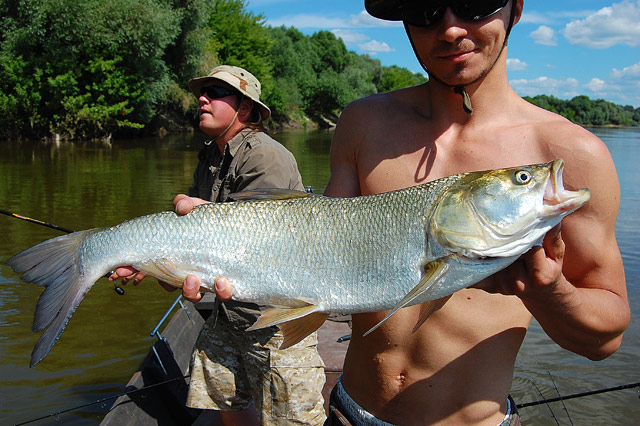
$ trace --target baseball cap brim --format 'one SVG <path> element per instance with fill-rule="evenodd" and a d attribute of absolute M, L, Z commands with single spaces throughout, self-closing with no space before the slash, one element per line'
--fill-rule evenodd
<path fill-rule="evenodd" d="M 400 9 L 400 5 L 405 0 L 365 0 L 365 8 L 369 14 L 377 18 L 385 20 L 396 21 L 402 20 Z"/>

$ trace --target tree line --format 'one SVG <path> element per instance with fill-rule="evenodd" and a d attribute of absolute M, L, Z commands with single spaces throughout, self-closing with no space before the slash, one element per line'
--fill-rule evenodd
<path fill-rule="evenodd" d="M 307 123 L 331 123 L 348 102 L 360 97 L 423 83 L 427 79 L 422 75 L 397 66 L 382 66 L 379 60 L 348 51 L 343 41 L 328 31 L 319 31 L 308 37 L 293 27 L 273 27 L 266 25 L 264 16 L 250 13 L 244 0 L 0 0 L 0 138 L 38 138 L 49 137 L 76 138 L 115 137 L 183 131 L 197 123 L 197 101 L 186 86 L 191 77 L 207 74 L 217 64 L 237 65 L 250 70 L 263 84 L 263 100 L 274 111 L 270 126 L 303 125 Z M 618 107 L 614 105 L 605 109 L 598 104 L 607 120 L 628 117 L 629 107 L 624 107 L 625 114 L 614 114 Z M 569 110 L 553 97 L 545 100 L 548 105 L 564 115 Z M 584 110 L 576 110 L 572 119 L 600 120 L 600 112 L 582 116 Z M 619 124 L 638 124 L 638 109 L 631 113 L 631 122 L 623 121 Z"/>
<path fill-rule="evenodd" d="M 635 126 L 640 125 L 640 108 L 634 108 L 631 106 L 621 106 L 601 99 L 593 100 L 583 95 L 574 97 L 570 100 L 563 100 L 552 96 L 544 95 L 540 95 L 533 97 L 524 97 L 524 99 L 544 109 L 557 113 L 578 124 L 588 126 L 602 126 L 606 125 L 625 126 Z"/>

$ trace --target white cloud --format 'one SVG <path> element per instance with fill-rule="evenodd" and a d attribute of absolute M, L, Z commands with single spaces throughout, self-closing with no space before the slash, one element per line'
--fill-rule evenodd
<path fill-rule="evenodd" d="M 507 69 L 510 71 L 521 71 L 527 69 L 528 65 L 526 62 L 520 61 L 522 60 L 515 58 L 517 59 L 507 59 Z"/>
<path fill-rule="evenodd" d="M 590 90 L 594 92 L 603 92 L 606 88 L 607 86 L 606 82 L 598 78 L 592 78 L 590 82 L 586 84 L 586 87 Z"/>
<path fill-rule="evenodd" d="M 640 84 L 640 62 L 631 66 L 623 68 L 622 70 L 613 69 L 611 74 L 614 79 L 619 80 L 632 80 L 635 82 Z"/>
<path fill-rule="evenodd" d="M 617 103 L 625 105 L 632 105 L 635 107 L 640 107 L 640 62 L 620 70 L 613 68 L 609 75 L 609 80 L 605 89 L 603 96 L 611 96 L 617 99 Z"/>
<path fill-rule="evenodd" d="M 379 42 L 375 40 L 370 41 L 359 45 L 359 47 L 362 52 L 367 54 L 374 55 L 378 53 L 385 53 L 393 51 L 393 50 L 388 44 L 383 42 Z"/>
<path fill-rule="evenodd" d="M 578 95 L 578 90 L 580 85 L 577 79 L 573 78 L 568 78 L 564 80 L 554 79 L 544 76 L 534 79 L 519 79 L 510 81 L 510 83 L 516 92 L 522 96 L 533 96 L 543 94 L 555 96 L 559 98 L 566 99 L 574 97 Z"/>
<path fill-rule="evenodd" d="M 576 78 L 558 79 L 549 78 L 545 76 L 534 79 L 521 79 L 511 80 L 510 83 L 520 96 L 533 96 L 542 94 L 551 95 L 563 99 L 570 99 L 578 95 L 586 95 L 593 99 L 604 99 L 622 105 L 631 105 L 636 108 L 640 106 L 640 62 L 620 70 L 614 68 L 606 79 L 594 77 L 586 83 L 581 84 Z"/>
<path fill-rule="evenodd" d="M 341 38 L 344 42 L 344 43 L 348 45 L 357 43 L 361 43 L 370 39 L 367 35 L 350 30 L 340 29 L 336 29 L 331 31 L 335 36 Z"/>
<path fill-rule="evenodd" d="M 584 18 L 596 12 L 592 10 L 545 10 L 544 12 L 530 11 L 527 9 L 530 5 L 526 3 L 524 11 L 519 23 L 526 24 L 534 24 L 538 25 L 542 24 L 549 25 L 559 25 L 565 22 L 569 19 L 579 19 Z"/>
<path fill-rule="evenodd" d="M 609 7 L 605 7 L 581 20 L 573 21 L 566 25 L 563 31 L 563 35 L 570 43 L 600 49 L 608 48 L 617 44 L 624 44 L 633 47 L 640 46 L 640 0 L 625 0 Z"/>
<path fill-rule="evenodd" d="M 331 17 L 321 14 L 298 14 L 281 16 L 275 19 L 269 19 L 266 24 L 276 27 L 283 26 L 293 26 L 299 29 L 303 29 L 307 28 L 314 29 L 343 28 L 369 28 L 385 26 L 402 26 L 402 22 L 388 21 L 381 20 L 373 17 L 363 10 L 359 13 L 350 15 L 346 17 L 342 15 L 338 15 Z"/>
<path fill-rule="evenodd" d="M 364 28 L 365 27 L 386 27 L 403 26 L 402 21 L 392 21 L 382 20 L 374 17 L 369 14 L 363 9 L 359 14 L 355 15 L 350 15 L 350 24 L 354 27 Z"/>
<path fill-rule="evenodd" d="M 533 38 L 536 43 L 549 46 L 554 46 L 557 44 L 555 35 L 555 31 L 551 28 L 545 25 L 542 25 L 529 34 L 531 38 Z"/>
<path fill-rule="evenodd" d="M 266 24 L 276 27 L 282 26 L 283 25 L 287 27 L 293 26 L 299 29 L 310 28 L 342 28 L 349 27 L 348 21 L 343 18 L 337 17 L 328 17 L 323 15 L 305 14 L 298 14 L 294 15 L 286 15 L 272 20 L 268 20 Z"/>

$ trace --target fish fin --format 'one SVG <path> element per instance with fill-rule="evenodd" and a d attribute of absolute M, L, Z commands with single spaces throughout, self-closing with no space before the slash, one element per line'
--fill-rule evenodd
<path fill-rule="evenodd" d="M 166 258 L 164 259 L 158 259 L 142 264 L 138 264 L 132 265 L 134 268 L 146 274 L 179 288 L 181 288 L 189 272 L 186 272 L 185 268 L 181 268 L 172 261 Z"/>
<path fill-rule="evenodd" d="M 264 188 L 262 189 L 246 190 L 230 194 L 230 198 L 239 201 L 273 200 L 281 200 L 299 198 L 303 198 L 315 195 L 303 191 L 287 189 Z"/>
<path fill-rule="evenodd" d="M 85 230 L 47 240 L 16 255 L 4 262 L 17 273 L 22 275 L 22 280 L 26 282 L 32 282 L 45 287 L 37 303 L 32 329 L 36 332 L 48 328 L 40 337 L 32 352 L 30 366 L 33 367 L 45 357 L 59 338 L 76 309 L 95 282 L 107 272 L 107 270 L 92 270 L 92 265 L 85 265 L 80 258 L 81 250 L 80 246 L 84 239 L 96 230 Z"/>
<path fill-rule="evenodd" d="M 199 275 L 202 271 L 194 269 L 193 265 L 189 265 L 177 264 L 170 260 L 165 258 L 152 261 L 148 263 L 132 265 L 133 267 L 146 274 L 154 277 L 161 281 L 165 282 L 178 288 L 182 288 L 182 287 L 187 275 L 192 274 Z M 201 282 L 200 288 L 200 292 L 213 292 L 213 286 L 207 283 Z"/>
<path fill-rule="evenodd" d="M 298 308 L 276 308 L 265 311 L 252 326 L 246 330 L 255 330 L 271 326 L 276 325 L 280 328 L 283 334 L 284 340 L 280 347 L 281 349 L 285 349 L 294 345 L 302 340 L 307 336 L 317 330 L 325 321 L 329 315 L 323 311 L 323 307 L 316 305 L 310 305 Z"/>
<path fill-rule="evenodd" d="M 450 299 L 452 295 L 449 295 L 442 298 L 421 304 L 421 308 L 419 317 L 417 322 L 412 331 L 412 333 L 418 330 L 423 323 L 436 311 L 440 309 Z"/>
<path fill-rule="evenodd" d="M 362 336 L 365 337 L 375 330 L 400 309 L 411 304 L 411 302 L 427 291 L 437 281 L 446 273 L 449 267 L 447 262 L 441 259 L 428 263 L 425 268 L 425 273 L 421 280 L 380 322 L 375 325 Z"/>

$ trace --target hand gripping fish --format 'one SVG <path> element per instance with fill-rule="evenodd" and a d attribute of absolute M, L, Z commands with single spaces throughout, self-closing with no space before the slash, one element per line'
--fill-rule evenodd
<path fill-rule="evenodd" d="M 256 190 L 237 194 L 235 202 L 199 206 L 186 216 L 163 212 L 133 219 L 112 227 L 85 230 L 45 241 L 10 258 L 6 263 L 26 281 L 46 287 L 38 301 L 32 329 L 36 332 L 46 329 L 33 350 L 31 362 L 32 367 L 44 358 L 60 336 L 75 310 L 96 280 L 120 265 L 130 265 L 158 279 L 180 287 L 188 273 L 199 276 L 202 283 L 201 291 L 213 291 L 214 280 L 223 274 L 233 283 L 234 299 L 277 307 L 265 311 L 250 330 L 279 324 L 285 337 L 283 347 L 290 347 L 321 326 L 330 314 L 349 314 L 390 310 L 389 316 L 404 306 L 424 304 L 418 326 L 424 321 L 438 301 L 505 268 L 533 246 L 540 244 L 546 232 L 589 200 L 589 189 L 574 191 L 565 190 L 562 181 L 563 161 L 558 159 L 545 164 L 455 175 L 405 189 L 381 194 L 349 198 L 333 198 L 285 190 Z"/>

